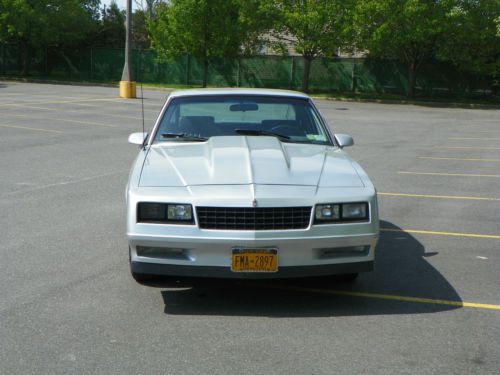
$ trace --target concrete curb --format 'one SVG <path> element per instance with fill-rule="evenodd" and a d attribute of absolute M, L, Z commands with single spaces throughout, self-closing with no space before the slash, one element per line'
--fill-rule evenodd
<path fill-rule="evenodd" d="M 0 76 L 0 81 L 12 82 L 23 83 L 31 83 L 48 84 L 61 85 L 80 86 L 84 86 L 107 87 L 114 87 L 118 88 L 120 83 L 108 83 L 90 82 L 70 81 L 48 80 L 43 79 L 21 78 L 17 78 Z"/>
<path fill-rule="evenodd" d="M 355 98 L 342 97 L 338 98 L 330 97 L 325 97 L 310 95 L 314 99 L 320 99 L 334 101 L 350 102 L 371 103 L 385 104 L 408 105 L 417 105 L 440 108 L 450 108 L 473 109 L 500 109 L 500 104 L 483 104 L 475 103 L 445 102 L 424 101 L 412 100 L 403 100 L 381 99 Z"/>

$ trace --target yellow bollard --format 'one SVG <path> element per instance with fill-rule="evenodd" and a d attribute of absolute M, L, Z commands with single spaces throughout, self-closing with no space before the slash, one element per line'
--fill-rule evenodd
<path fill-rule="evenodd" d="M 120 81 L 120 97 L 125 98 L 136 98 L 136 82 L 134 81 Z"/>

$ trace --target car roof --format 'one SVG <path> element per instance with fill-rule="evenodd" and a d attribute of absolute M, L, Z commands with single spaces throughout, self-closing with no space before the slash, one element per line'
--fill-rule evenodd
<path fill-rule="evenodd" d="M 267 89 L 232 88 L 211 88 L 207 89 L 194 89 L 174 91 L 170 94 L 171 98 L 177 97 L 200 96 L 211 96 L 240 95 L 248 95 L 271 96 L 275 96 L 292 98 L 309 99 L 307 95 L 300 92 L 293 91 L 289 90 Z"/>

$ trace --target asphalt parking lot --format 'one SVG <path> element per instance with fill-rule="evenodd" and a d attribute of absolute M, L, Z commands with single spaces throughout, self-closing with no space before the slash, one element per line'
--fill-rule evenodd
<path fill-rule="evenodd" d="M 500 363 L 500 110 L 434 108 L 422 106 L 340 102 L 321 100 L 315 102 L 336 132 L 352 134 L 357 145 L 347 150 L 366 170 L 378 189 L 382 229 L 375 272 L 361 275 L 353 285 L 332 279 L 296 280 L 276 282 L 189 282 L 151 286 L 138 285 L 129 275 L 125 221 L 124 190 L 131 163 L 138 149 L 127 143 L 128 133 L 141 131 L 141 101 L 119 99 L 117 88 L 65 86 L 0 82 L 0 374 L 459 374 L 498 374 Z M 149 130 L 168 92 L 144 90 L 145 127 Z"/>

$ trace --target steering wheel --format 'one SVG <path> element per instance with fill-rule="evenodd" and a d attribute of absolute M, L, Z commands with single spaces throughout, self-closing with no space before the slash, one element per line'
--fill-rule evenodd
<path fill-rule="evenodd" d="M 305 134 L 297 127 L 289 125 L 278 125 L 273 127 L 272 127 L 268 130 L 271 132 L 289 136 L 290 135 L 296 135 L 301 136 Z"/>

